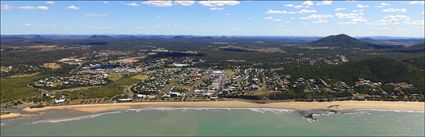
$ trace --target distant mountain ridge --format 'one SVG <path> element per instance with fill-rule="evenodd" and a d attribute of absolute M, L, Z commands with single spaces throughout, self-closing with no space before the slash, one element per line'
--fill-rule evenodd
<path fill-rule="evenodd" d="M 335 48 L 375 48 L 380 46 L 378 45 L 359 40 L 349 36 L 345 34 L 339 34 L 337 35 L 331 35 L 312 42 L 308 44 L 315 46 L 331 47 Z"/>
<path fill-rule="evenodd" d="M 370 43 L 366 41 L 371 41 L 374 39 L 363 38 L 364 41 L 354 38 L 345 34 L 340 34 L 336 35 L 331 35 L 309 43 L 307 44 L 311 46 L 321 47 L 340 48 L 363 48 L 361 49 L 368 48 L 399 48 L 402 46 L 394 45 L 385 45 Z"/>

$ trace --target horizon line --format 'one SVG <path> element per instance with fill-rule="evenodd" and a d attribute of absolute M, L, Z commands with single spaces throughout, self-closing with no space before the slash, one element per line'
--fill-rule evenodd
<path fill-rule="evenodd" d="M 60 35 L 64 36 L 65 35 L 78 36 L 82 36 L 86 35 L 90 36 L 97 35 L 116 36 L 122 35 L 135 36 L 189 36 L 214 37 L 325 37 L 333 35 L 337 35 L 344 34 L 346 33 L 333 34 L 327 35 L 320 35 L 322 36 L 315 35 L 317 36 L 311 35 L 313 36 L 305 35 L 202 35 L 182 34 L 116 34 L 100 33 L 94 34 L 0 34 L 0 36 L 7 36 L 32 35 L 39 35 L 43 36 L 52 35 L 56 35 L 60 36 Z M 357 36 L 345 34 L 352 37 L 387 37 L 406 38 L 421 38 L 425 39 L 425 36 L 421 37 L 422 36 L 394 36 L 374 35 L 367 35 Z"/>

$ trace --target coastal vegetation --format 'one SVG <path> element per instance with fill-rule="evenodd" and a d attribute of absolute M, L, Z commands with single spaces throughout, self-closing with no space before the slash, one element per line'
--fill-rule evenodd
<path fill-rule="evenodd" d="M 0 88 L 1 98 L 0 102 L 6 102 L 14 100 L 21 99 L 29 97 L 38 95 L 39 94 L 37 90 L 30 88 L 27 86 L 30 82 L 42 77 L 42 75 L 30 75 L 32 76 L 28 76 L 22 77 L 23 76 L 17 77 L 13 77 L 3 78 L 2 76 L 0 83 L 1 84 Z"/>

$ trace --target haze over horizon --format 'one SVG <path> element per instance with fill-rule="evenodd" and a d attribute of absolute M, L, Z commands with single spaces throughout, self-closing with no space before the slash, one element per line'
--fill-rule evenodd
<path fill-rule="evenodd" d="M 356 37 L 371 36 L 416 37 L 424 37 L 424 1 L 418 1 L 287 1 L 271 1 L 267 2 L 253 1 L 133 1 L 82 1 L 78 2 L 72 1 L 1 1 L 1 35 L 39 34 L 56 35 L 60 34 L 91 35 L 99 34 L 116 35 L 184 35 L 207 36 L 324 36 L 340 34 L 345 34 Z"/>

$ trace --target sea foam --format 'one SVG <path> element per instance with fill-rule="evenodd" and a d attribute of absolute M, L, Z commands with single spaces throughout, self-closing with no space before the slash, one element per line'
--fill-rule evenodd
<path fill-rule="evenodd" d="M 405 110 L 393 110 L 377 109 L 355 109 L 358 111 L 373 111 L 386 112 L 390 112 L 405 113 L 425 113 L 425 111 L 421 111 Z"/>
<path fill-rule="evenodd" d="M 247 110 L 255 112 L 263 113 L 268 112 L 280 113 L 285 112 L 293 112 L 294 110 L 287 109 L 269 108 L 141 108 L 139 109 L 127 109 L 127 111 L 131 111 L 138 112 L 151 110 L 166 111 L 177 111 L 175 110 L 182 111 L 186 111 L 190 110 L 197 111 L 224 111 L 241 110 Z"/>
<path fill-rule="evenodd" d="M 190 110 L 199 111 L 223 111 L 242 110 L 247 110 L 255 112 L 263 113 L 268 112 L 279 113 L 288 112 L 292 112 L 295 110 L 285 109 L 265 108 L 141 108 L 139 109 L 130 109 L 115 111 L 100 113 L 75 117 L 71 118 L 61 119 L 53 119 L 41 120 L 33 122 L 32 123 L 32 124 L 49 123 L 57 123 L 73 121 L 87 119 L 98 117 L 103 115 L 130 112 L 139 112 L 152 110 L 163 111 L 186 111 Z"/>
<path fill-rule="evenodd" d="M 111 111 L 113 112 L 108 112 L 95 114 L 82 116 L 70 118 L 62 119 L 55 119 L 41 120 L 33 122 L 32 123 L 32 124 L 49 123 L 55 123 L 66 122 L 80 120 L 93 118 L 98 117 L 103 115 L 112 114 L 122 113 L 122 111 Z"/>

